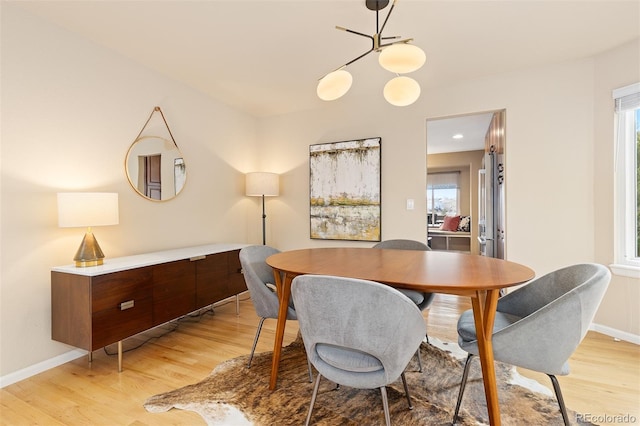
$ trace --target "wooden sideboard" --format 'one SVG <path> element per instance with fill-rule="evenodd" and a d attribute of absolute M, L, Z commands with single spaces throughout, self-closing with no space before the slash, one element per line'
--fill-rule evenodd
<path fill-rule="evenodd" d="M 213 244 L 104 260 L 104 265 L 82 268 L 69 265 L 51 268 L 52 339 L 92 352 L 113 343 L 118 343 L 118 369 L 122 372 L 122 340 L 247 290 L 241 271 L 238 253 L 243 244 Z"/>

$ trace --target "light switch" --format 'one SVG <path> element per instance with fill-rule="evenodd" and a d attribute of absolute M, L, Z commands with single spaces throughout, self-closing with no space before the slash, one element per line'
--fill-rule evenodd
<path fill-rule="evenodd" d="M 414 208 L 414 200 L 412 199 L 407 199 L 406 202 L 406 209 L 409 210 L 413 210 Z"/>

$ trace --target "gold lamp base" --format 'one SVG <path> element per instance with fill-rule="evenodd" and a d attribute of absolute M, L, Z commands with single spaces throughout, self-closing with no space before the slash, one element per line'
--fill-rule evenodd
<path fill-rule="evenodd" d="M 103 259 L 98 259 L 89 261 L 77 260 L 73 259 L 75 260 L 75 266 L 78 267 L 88 267 L 102 265 L 103 263 Z"/>
<path fill-rule="evenodd" d="M 78 249 L 74 257 L 75 265 L 77 267 L 87 267 L 101 265 L 103 264 L 104 255 L 90 228 L 89 228 L 86 233 L 79 248 Z"/>

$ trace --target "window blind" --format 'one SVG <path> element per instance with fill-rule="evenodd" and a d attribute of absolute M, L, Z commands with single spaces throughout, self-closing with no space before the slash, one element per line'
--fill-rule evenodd
<path fill-rule="evenodd" d="M 429 173 L 427 176 L 427 189 L 431 190 L 434 189 L 459 189 L 459 172 L 443 172 L 441 173 Z"/>
<path fill-rule="evenodd" d="M 636 83 L 631 85 L 620 88 L 613 91 L 613 97 L 615 101 L 615 111 L 618 112 L 626 111 L 635 109 L 640 108 L 640 83 Z"/>

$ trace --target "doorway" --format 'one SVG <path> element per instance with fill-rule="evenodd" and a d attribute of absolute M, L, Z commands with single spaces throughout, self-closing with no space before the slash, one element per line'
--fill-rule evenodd
<path fill-rule="evenodd" d="M 504 259 L 506 250 L 505 175 L 505 147 L 506 143 L 505 120 L 506 111 L 503 109 L 451 116 L 426 119 L 427 167 L 427 238 L 433 250 L 461 251 Z"/>

